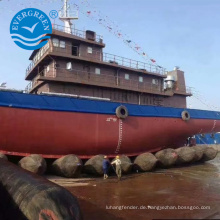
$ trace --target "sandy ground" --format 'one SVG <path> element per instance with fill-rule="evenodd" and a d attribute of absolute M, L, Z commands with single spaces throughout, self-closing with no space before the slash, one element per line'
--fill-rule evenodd
<path fill-rule="evenodd" d="M 155 219 L 214 219 L 220 219 L 220 154 L 212 161 L 207 162 L 203 164 L 195 164 L 190 166 L 180 167 L 176 167 L 168 169 L 158 169 L 153 172 L 133 174 L 129 175 L 123 177 L 122 181 L 118 182 L 116 176 L 111 176 L 107 181 L 100 178 L 92 178 L 70 179 L 51 176 L 47 177 L 52 181 L 66 188 L 78 198 L 81 208 L 85 220 L 117 220 L 121 219 L 125 220 L 136 219 L 140 220 Z"/>

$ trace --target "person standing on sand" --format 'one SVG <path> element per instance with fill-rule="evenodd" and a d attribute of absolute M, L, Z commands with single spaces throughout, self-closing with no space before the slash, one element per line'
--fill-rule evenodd
<path fill-rule="evenodd" d="M 107 156 L 104 156 L 103 164 L 101 165 L 103 165 L 104 179 L 107 179 L 108 177 L 108 172 L 110 164 L 109 159 L 108 161 Z"/>
<path fill-rule="evenodd" d="M 111 163 L 112 165 L 115 164 L 116 166 L 116 173 L 118 177 L 118 180 L 121 180 L 121 172 L 122 174 L 121 165 L 121 159 L 120 161 L 119 156 L 116 156 L 116 160 Z"/>

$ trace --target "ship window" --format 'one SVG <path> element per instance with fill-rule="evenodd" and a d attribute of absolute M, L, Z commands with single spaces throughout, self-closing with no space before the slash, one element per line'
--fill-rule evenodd
<path fill-rule="evenodd" d="M 79 54 L 78 50 L 79 52 L 79 46 L 72 44 L 72 55 L 74 56 L 78 56 Z"/>
<path fill-rule="evenodd" d="M 152 79 L 152 84 L 154 85 L 158 85 L 159 83 L 158 79 Z"/>
<path fill-rule="evenodd" d="M 47 72 L 49 72 L 50 68 L 49 64 L 46 69 Z"/>
<path fill-rule="evenodd" d="M 143 82 L 143 77 L 141 76 L 139 76 L 139 82 L 143 83 L 141 82 Z"/>
<path fill-rule="evenodd" d="M 100 75 L 101 71 L 100 68 L 95 68 L 95 74 L 96 74 Z"/>
<path fill-rule="evenodd" d="M 53 46 L 58 47 L 59 47 L 59 40 L 57 38 L 53 38 L 52 40 L 53 42 Z"/>
<path fill-rule="evenodd" d="M 88 53 L 92 54 L 93 50 L 92 51 L 92 47 L 88 47 L 87 50 Z"/>
<path fill-rule="evenodd" d="M 125 79 L 128 80 L 129 80 L 129 74 L 125 74 Z"/>
<path fill-rule="evenodd" d="M 68 62 L 66 66 L 67 71 L 68 70 L 72 70 L 72 63 L 70 62 Z"/>
<path fill-rule="evenodd" d="M 60 46 L 61 48 L 65 48 L 65 41 L 60 41 Z"/>

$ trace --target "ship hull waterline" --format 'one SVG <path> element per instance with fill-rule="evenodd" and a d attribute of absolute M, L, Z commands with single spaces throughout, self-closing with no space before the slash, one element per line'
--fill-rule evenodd
<path fill-rule="evenodd" d="M 192 119 L 185 121 L 180 118 L 158 117 L 151 117 L 129 116 L 125 119 L 118 119 L 116 115 L 57 111 L 39 110 L 35 109 L 6 107 L 0 107 L 0 152 L 8 155 L 25 156 L 32 154 L 40 154 L 46 158 L 58 158 L 65 155 L 74 154 L 86 159 L 98 154 L 104 154 L 113 157 L 117 154 L 124 154 L 128 156 L 135 156 L 145 152 L 155 152 L 165 148 L 176 148 L 184 145 L 187 137 L 197 134 L 208 133 L 212 133 L 220 131 L 220 120 L 208 119 Z"/>

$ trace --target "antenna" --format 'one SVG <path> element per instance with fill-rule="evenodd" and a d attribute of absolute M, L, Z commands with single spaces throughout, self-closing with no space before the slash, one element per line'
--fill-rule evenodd
<path fill-rule="evenodd" d="M 64 2 L 64 4 L 62 8 L 59 12 L 59 19 L 64 22 L 64 32 L 72 34 L 72 25 L 71 20 L 75 20 L 78 19 L 78 11 L 76 10 L 72 11 L 70 8 L 70 5 L 68 5 L 68 1 L 70 0 L 63 0 Z"/>

